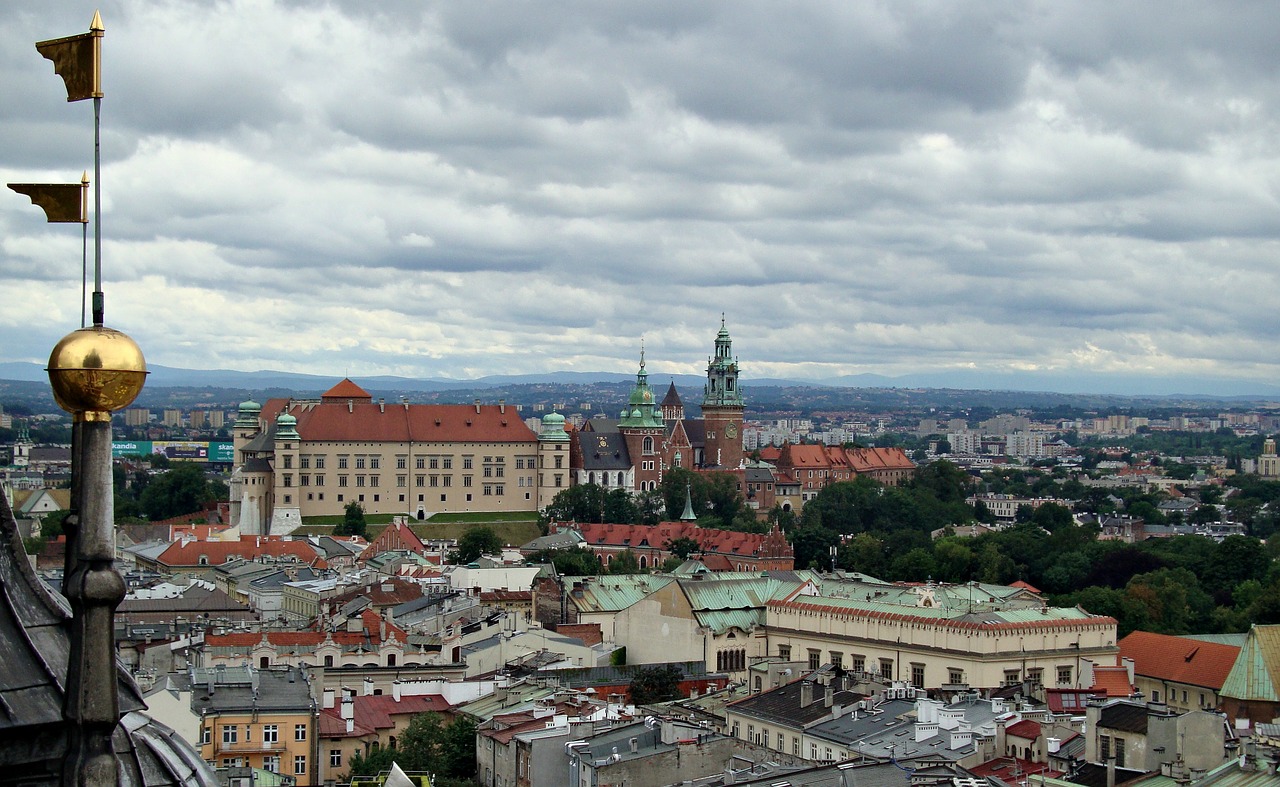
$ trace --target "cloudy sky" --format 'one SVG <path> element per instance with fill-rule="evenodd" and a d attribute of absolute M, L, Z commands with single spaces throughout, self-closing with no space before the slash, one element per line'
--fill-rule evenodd
<path fill-rule="evenodd" d="M 107 323 L 131 333 L 153 363 L 181 367 L 469 378 L 494 373 L 633 370 L 642 337 L 652 372 L 699 373 L 724 313 L 748 377 L 971 371 L 1280 380 L 1279 59 L 1272 3 L 1103 3 L 801 2 L 331 2 L 105 0 L 101 3 L 16 1 L 0 4 L 0 179 L 71 183 L 92 166 L 92 102 L 66 103 L 62 84 L 32 43 L 86 31 L 96 6 L 104 20 L 103 219 Z M 27 199 L 4 189 L 0 200 L 0 361 L 44 361 L 56 338 L 79 326 L 81 234 L 75 225 L 49 225 Z"/>

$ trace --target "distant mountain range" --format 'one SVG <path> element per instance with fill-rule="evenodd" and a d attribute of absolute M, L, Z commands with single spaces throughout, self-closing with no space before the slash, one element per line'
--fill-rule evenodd
<path fill-rule="evenodd" d="M 1225 378 L 1158 377 L 1142 375 L 1101 375 L 1037 373 L 1033 372 L 991 374 L 974 371 L 953 371 L 888 377 L 869 373 L 824 379 L 743 378 L 744 387 L 814 387 L 896 389 L 943 389 L 984 391 L 1045 392 L 1069 394 L 1280 401 L 1280 385 Z M 194 370 L 152 365 L 147 387 L 222 388 L 254 391 L 281 390 L 303 394 L 325 390 L 341 379 L 335 376 L 273 371 Z M 585 385 L 633 381 L 634 374 L 561 371 L 541 374 L 487 376 L 472 380 L 386 376 L 356 376 L 355 381 L 369 391 L 442 392 L 530 385 Z M 5 362 L 0 363 L 0 380 L 45 382 L 47 376 L 40 364 Z M 650 374 L 652 387 L 662 390 L 672 379 L 682 391 L 699 390 L 705 380 L 702 376 Z"/>

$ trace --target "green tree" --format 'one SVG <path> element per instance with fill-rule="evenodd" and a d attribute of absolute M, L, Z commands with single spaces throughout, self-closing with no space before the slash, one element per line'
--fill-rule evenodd
<path fill-rule="evenodd" d="M 1215 505 L 1199 505 L 1191 514 L 1189 521 L 1193 524 L 1208 524 L 1218 522 L 1220 518 L 1220 514 Z"/>
<path fill-rule="evenodd" d="M 541 514 L 540 519 L 548 523 L 553 521 L 562 522 L 602 523 L 605 511 L 604 491 L 598 484 L 590 483 L 571 486 L 558 492 Z"/>
<path fill-rule="evenodd" d="M 528 563 L 538 564 L 551 563 L 559 576 L 593 576 L 603 573 L 601 563 L 595 553 L 580 546 L 576 546 L 568 549 L 552 549 L 544 550 L 531 554 L 526 559 Z"/>
<path fill-rule="evenodd" d="M 840 546 L 838 556 L 839 566 L 845 570 L 863 573 L 878 578 L 883 578 L 887 574 L 886 551 L 884 542 L 872 534 L 861 533 L 845 540 Z"/>
<path fill-rule="evenodd" d="M 191 462 L 173 462 L 171 468 L 153 479 L 142 492 L 140 500 L 141 508 L 152 521 L 200 512 L 205 504 L 218 499 L 215 488 L 206 477 L 201 465 Z"/>
<path fill-rule="evenodd" d="M 434 773 L 438 777 L 432 784 L 446 785 L 463 784 L 475 775 L 475 722 L 465 717 L 459 717 L 445 725 L 438 714 L 428 712 L 414 715 L 397 741 L 395 748 L 386 747 L 365 754 L 359 751 L 349 762 L 350 771 L 344 781 L 357 776 L 372 777 L 389 769 L 393 761 L 406 771 Z"/>
<path fill-rule="evenodd" d="M 952 537 L 939 539 L 934 545 L 933 556 L 936 567 L 937 574 L 936 578 L 942 581 L 959 583 L 966 582 L 972 578 L 975 560 L 974 553 L 964 540 Z"/>
<path fill-rule="evenodd" d="M 351 501 L 344 507 L 344 520 L 335 527 L 333 535 L 344 536 L 353 536 L 366 537 L 367 531 L 367 525 L 363 508 L 357 501 Z"/>
<path fill-rule="evenodd" d="M 1214 550 L 1205 573 L 1198 575 L 1203 577 L 1206 587 L 1213 592 L 1230 591 L 1241 583 L 1250 580 L 1263 580 L 1272 562 L 1263 544 L 1255 538 L 1239 535 L 1233 535 L 1225 538 Z"/>
<path fill-rule="evenodd" d="M 503 541 L 492 528 L 485 526 L 478 526 L 468 529 L 458 540 L 458 549 L 452 556 L 454 562 L 460 564 L 471 563 L 483 555 L 489 555 L 500 554 L 504 546 Z"/>
<path fill-rule="evenodd" d="M 632 550 L 628 549 L 618 553 L 614 554 L 608 565 L 608 573 L 619 575 L 645 573 L 640 569 L 638 558 Z"/>
<path fill-rule="evenodd" d="M 653 704 L 679 699 L 683 696 L 679 687 L 683 674 L 679 667 L 672 665 L 657 665 L 650 667 L 640 667 L 633 674 L 628 691 L 631 702 L 636 705 Z"/>
<path fill-rule="evenodd" d="M 946 460 L 939 460 L 919 469 L 911 483 L 912 487 L 930 492 L 938 501 L 945 503 L 963 503 L 972 488 L 973 478 L 956 465 Z"/>
<path fill-rule="evenodd" d="M 683 535 L 682 537 L 668 541 L 665 545 L 666 549 L 682 561 L 688 559 L 691 555 L 702 551 L 702 546 L 694 539 Z"/>

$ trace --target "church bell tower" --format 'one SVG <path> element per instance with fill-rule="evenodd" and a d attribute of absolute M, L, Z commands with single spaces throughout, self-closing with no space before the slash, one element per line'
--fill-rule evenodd
<path fill-rule="evenodd" d="M 709 361 L 702 405 L 702 415 L 706 432 L 705 443 L 704 466 L 738 470 L 743 464 L 742 433 L 744 403 L 739 386 L 737 361 L 732 354 L 732 342 L 722 317 L 722 323 L 715 341 L 715 355 Z"/>

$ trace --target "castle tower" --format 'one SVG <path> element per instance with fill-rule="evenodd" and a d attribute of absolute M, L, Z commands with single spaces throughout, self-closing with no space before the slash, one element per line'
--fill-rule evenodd
<path fill-rule="evenodd" d="M 662 443 L 665 433 L 665 424 L 662 412 L 647 381 L 643 348 L 635 385 L 630 395 L 626 409 L 621 413 L 618 425 L 619 431 L 627 445 L 634 472 L 634 490 L 641 491 L 655 489 L 660 480 Z"/>
<path fill-rule="evenodd" d="M 290 533 L 301 525 L 300 502 L 295 473 L 300 464 L 298 460 L 301 438 L 297 430 L 297 419 L 286 411 L 278 414 L 275 420 L 272 482 L 273 486 L 270 508 L 271 513 L 268 534 L 283 535 Z"/>
<path fill-rule="evenodd" d="M 537 480 L 538 510 L 543 511 L 556 495 L 571 484 L 570 456 L 571 440 L 564 427 L 565 419 L 563 415 L 553 412 L 542 418 L 538 438 L 538 473 Z"/>
<path fill-rule="evenodd" d="M 732 353 L 732 343 L 723 319 L 715 344 L 715 355 L 709 362 L 702 406 L 702 415 L 706 431 L 704 465 L 733 469 L 741 467 L 743 462 L 742 431 L 744 403 L 738 383 L 738 364 Z"/>

